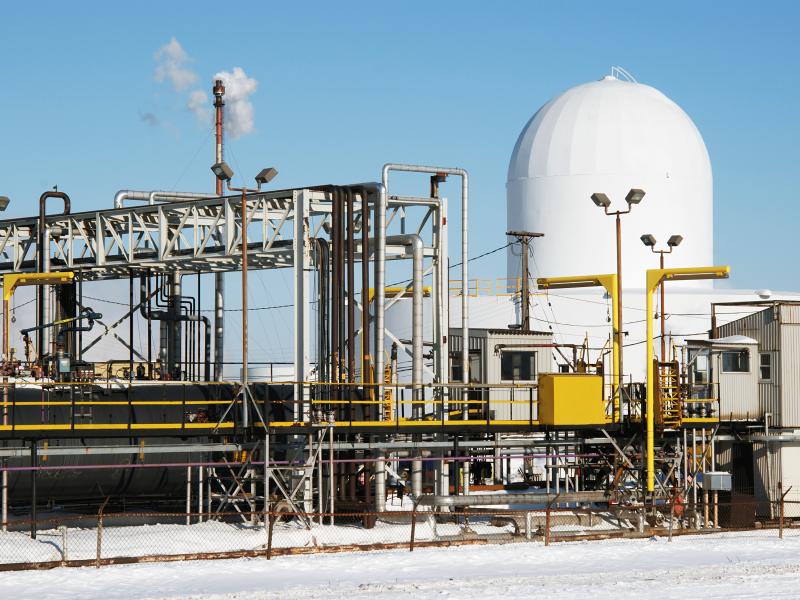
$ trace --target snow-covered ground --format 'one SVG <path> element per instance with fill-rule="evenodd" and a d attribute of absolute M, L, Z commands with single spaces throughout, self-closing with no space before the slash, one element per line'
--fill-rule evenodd
<path fill-rule="evenodd" d="M 800 537 L 795 532 L 781 541 L 773 529 L 746 533 L 675 537 L 671 543 L 664 538 L 563 543 L 545 547 L 539 543 L 416 549 L 412 554 L 406 551 L 277 557 L 269 562 L 262 558 L 134 565 L 5 573 L 0 573 L 0 598 L 51 600 L 69 598 L 92 600 L 161 599 L 187 598 L 199 600 L 330 598 L 354 600 L 385 599 L 480 598 L 484 600 L 543 596 L 551 600 L 566 598 L 705 598 L 796 598 L 800 593 Z"/>

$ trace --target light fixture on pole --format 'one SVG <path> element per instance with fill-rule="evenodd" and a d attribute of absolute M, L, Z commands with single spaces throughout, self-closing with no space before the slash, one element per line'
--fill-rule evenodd
<path fill-rule="evenodd" d="M 630 213 L 634 205 L 639 204 L 645 195 L 645 191 L 639 188 L 631 188 L 625 198 L 628 206 L 627 210 L 610 211 L 611 201 L 605 193 L 597 192 L 590 196 L 595 205 L 602 209 L 606 215 L 615 216 L 616 232 L 616 244 L 617 326 L 615 333 L 618 349 L 617 361 L 619 372 L 619 387 L 613 394 L 615 406 L 620 406 L 622 401 L 623 368 L 623 326 L 622 303 L 622 258 L 621 235 L 621 215 Z"/>
<path fill-rule="evenodd" d="M 655 246 L 657 243 L 656 238 L 651 234 L 643 234 L 640 238 L 644 245 L 650 248 L 652 253 L 659 254 L 660 258 L 659 263 L 659 268 L 663 270 L 665 268 L 664 259 L 664 254 L 671 254 L 674 248 L 680 245 L 683 239 L 683 236 L 677 234 L 670 236 L 667 242 L 668 250 L 656 250 Z M 665 291 L 663 281 L 660 287 L 660 359 L 663 363 L 667 360 L 666 353 L 665 320 Z"/>
<path fill-rule="evenodd" d="M 248 221 L 247 210 L 247 194 L 260 192 L 261 186 L 272 180 L 279 172 L 273 168 L 263 169 L 255 178 L 258 185 L 255 189 L 243 187 L 237 188 L 230 186 L 234 171 L 222 160 L 214 164 L 211 169 L 218 179 L 225 182 L 229 191 L 236 192 L 241 192 L 241 245 L 242 279 L 242 382 L 243 393 L 242 414 L 242 425 L 247 428 L 250 424 L 249 409 L 251 403 L 261 422 L 265 423 L 263 416 L 249 389 L 248 380 L 248 301 L 247 297 L 248 285 L 247 277 L 248 273 L 248 251 L 247 228 Z"/>

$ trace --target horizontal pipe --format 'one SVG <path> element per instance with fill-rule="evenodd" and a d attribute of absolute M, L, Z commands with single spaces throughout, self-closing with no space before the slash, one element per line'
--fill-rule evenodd
<path fill-rule="evenodd" d="M 577 492 L 558 494 L 533 494 L 529 493 L 509 494 L 487 494 L 452 496 L 424 495 L 419 498 L 418 505 L 436 507 L 461 507 L 503 504 L 517 505 L 524 504 L 555 504 L 577 502 L 603 502 L 608 501 L 609 497 L 605 491 L 591 491 L 589 492 Z"/>
<path fill-rule="evenodd" d="M 158 190 L 152 191 L 120 190 L 115 194 L 114 203 L 114 208 L 123 208 L 125 200 L 140 201 L 145 201 L 150 205 L 154 205 L 158 199 L 169 201 L 181 201 L 214 198 L 218 195 L 206 193 L 182 192 L 162 191 Z"/>

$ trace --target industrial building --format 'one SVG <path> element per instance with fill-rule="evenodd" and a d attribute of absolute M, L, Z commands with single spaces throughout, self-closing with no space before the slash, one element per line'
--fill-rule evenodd
<path fill-rule="evenodd" d="M 512 155 L 508 178 L 509 265 L 504 284 L 487 294 L 470 276 L 470 174 L 463 168 L 386 163 L 376 181 L 277 189 L 275 168 L 262 169 L 251 188 L 231 187 L 232 171 L 224 159 L 224 84 L 214 84 L 217 131 L 214 193 L 122 189 L 104 210 L 75 211 L 70 195 L 56 190 L 41 194 L 38 216 L 0 221 L 0 274 L 3 280 L 2 518 L 39 507 L 105 501 L 208 512 L 281 506 L 299 515 L 385 507 L 388 485 L 405 485 L 410 496 L 470 496 L 475 487 L 505 485 L 522 478 L 549 503 L 564 489 L 574 501 L 622 503 L 656 512 L 664 498 L 722 491 L 702 475 L 724 469 L 732 473 L 733 491 L 774 498 L 775 480 L 794 481 L 790 468 L 799 411 L 794 390 L 796 294 L 714 289 L 709 281 L 727 278 L 731 267 L 713 264 L 712 179 L 709 157 L 699 132 L 687 115 L 664 95 L 615 68 L 611 76 L 570 89 L 541 108 L 523 129 Z M 290 276 L 292 364 L 267 369 L 249 362 L 248 272 L 281 269 Z M 83 287 L 105 285 L 125 293 L 100 337 L 115 337 L 128 356 L 92 358 L 84 340 L 103 317 Z M 226 290 L 222 272 L 240 276 L 242 329 L 225 328 Z M 37 291 L 33 323 L 11 328 L 14 293 L 27 287 Z M 226 339 L 241 342 L 242 360 L 234 375 L 224 368 Z M 398 172 L 416 175 L 417 193 L 399 196 L 391 183 Z M 442 198 L 439 186 L 448 179 L 461 183 L 459 198 Z M 201 289 L 214 287 L 214 314 L 202 314 Z M 750 315 L 731 321 L 733 304 Z M 458 248 L 448 245 L 452 229 L 457 228 Z M 133 332 L 146 328 L 143 344 Z"/>

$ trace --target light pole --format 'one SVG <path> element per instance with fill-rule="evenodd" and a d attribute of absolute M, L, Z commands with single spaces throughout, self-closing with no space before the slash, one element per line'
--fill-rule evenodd
<path fill-rule="evenodd" d="M 241 246 L 242 268 L 242 378 L 243 391 L 242 422 L 243 427 L 249 427 L 249 403 L 252 399 L 248 385 L 248 313 L 247 286 L 248 263 L 247 256 L 248 248 L 247 227 L 248 223 L 247 210 L 247 194 L 260 192 L 261 186 L 272 180 L 278 173 L 276 169 L 272 168 L 263 169 L 255 178 L 258 186 L 254 189 L 244 187 L 238 188 L 232 187 L 230 183 L 233 176 L 233 170 L 223 161 L 214 164 L 211 168 L 218 180 L 226 182 L 228 191 L 241 192 Z M 258 410 L 254 402 L 254 407 Z"/>
<path fill-rule="evenodd" d="M 621 215 L 631 212 L 633 205 L 639 204 L 645 195 L 643 190 L 636 188 L 631 188 L 625 198 L 628 208 L 623 211 L 609 211 L 611 201 L 605 193 L 595 193 L 591 195 L 591 199 L 598 207 L 603 208 L 605 214 L 616 218 L 616 245 L 617 305 L 617 327 L 616 334 L 618 350 L 617 363 L 618 363 L 620 388 L 617 392 L 620 405 L 622 401 L 622 387 L 624 378 L 623 363 L 623 325 L 622 302 L 622 258 L 621 235 Z"/>
<path fill-rule="evenodd" d="M 650 248 L 652 252 L 660 255 L 659 268 L 663 270 L 665 268 L 664 261 L 664 255 L 672 253 L 673 249 L 682 243 L 683 237 L 677 234 L 670 236 L 667 242 L 669 250 L 655 250 L 656 240 L 654 236 L 650 234 L 644 234 L 640 238 L 644 245 Z M 660 303 L 661 307 L 660 314 L 660 336 L 661 340 L 660 347 L 660 357 L 662 362 L 666 362 L 665 313 L 665 290 L 663 281 L 660 286 Z"/>

